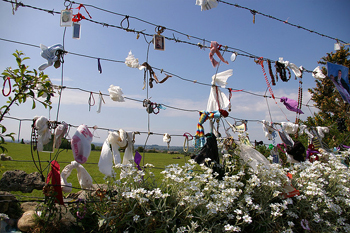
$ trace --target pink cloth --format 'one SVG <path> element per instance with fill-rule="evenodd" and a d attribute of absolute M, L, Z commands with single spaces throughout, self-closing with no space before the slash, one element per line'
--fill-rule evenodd
<path fill-rule="evenodd" d="M 221 46 L 222 45 L 219 45 L 216 41 L 212 41 L 211 43 L 209 57 L 211 62 L 214 68 L 215 67 L 219 64 L 218 63 L 213 57 L 215 53 L 216 53 L 220 60 L 225 63 L 228 64 L 230 64 L 226 61 L 225 61 L 221 54 L 219 50 Z"/>
<path fill-rule="evenodd" d="M 91 144 L 93 137 L 93 136 L 86 125 L 80 125 L 77 130 L 75 134 L 73 136 L 71 140 L 71 146 L 75 161 L 76 161 L 81 164 L 84 164 L 87 160 L 90 154 L 91 150 Z"/>
<path fill-rule="evenodd" d="M 284 102 L 283 103 L 286 107 L 288 110 L 296 112 L 300 114 L 304 114 L 301 110 L 297 108 L 298 104 L 298 102 L 297 101 L 292 99 L 288 99 L 287 97 L 281 97 L 280 102 Z"/>

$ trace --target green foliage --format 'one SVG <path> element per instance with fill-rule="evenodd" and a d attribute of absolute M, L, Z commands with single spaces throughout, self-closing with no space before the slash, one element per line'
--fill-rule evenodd
<path fill-rule="evenodd" d="M 320 110 L 312 117 L 308 117 L 303 123 L 309 127 L 316 126 L 327 126 L 329 129 L 329 133 L 325 134 L 325 138 L 323 140 L 330 148 L 337 147 L 341 144 L 350 145 L 350 107 L 348 103 L 345 103 L 329 77 L 321 80 L 316 80 L 316 87 L 308 90 L 312 95 L 311 99 L 315 102 L 315 106 Z M 350 55 L 349 48 L 345 49 L 342 47 L 340 51 L 327 53 L 327 56 L 321 58 L 321 60 L 317 63 L 324 65 L 328 62 L 350 67 L 350 60 L 348 59 Z M 337 119 L 344 118 L 345 120 L 346 131 L 340 132 L 337 128 Z M 322 72 L 326 75 L 327 72 L 324 66 Z M 300 139 L 306 141 L 306 135 Z"/>
<path fill-rule="evenodd" d="M 36 102 L 42 103 L 45 108 L 51 108 L 51 98 L 54 92 L 49 77 L 42 72 L 38 72 L 37 70 L 28 70 L 28 66 L 22 63 L 25 60 L 29 59 L 29 57 L 21 57 L 25 54 L 22 52 L 17 50 L 13 55 L 17 61 L 18 68 L 14 69 L 7 67 L 2 73 L 2 77 L 4 81 L 9 80 L 9 83 L 12 82 L 11 91 L 12 95 L 8 96 L 7 103 L 0 108 L 0 122 L 2 121 L 5 115 L 9 113 L 10 107 L 14 104 L 19 105 L 26 102 L 29 98 L 32 99 L 32 109 L 36 108 Z M 14 141 L 13 133 L 5 134 L 7 128 L 0 123 L 1 132 L 0 137 L 0 148 L 3 152 L 8 150 L 3 146 L 6 143 L 4 138 L 9 137 Z M 45 100 L 38 100 L 39 97 L 43 97 Z M 37 94 L 34 94 L 36 90 Z"/>
<path fill-rule="evenodd" d="M 71 145 L 70 140 L 69 142 L 66 138 L 62 138 L 62 141 L 60 147 L 62 149 L 71 149 Z"/>
<path fill-rule="evenodd" d="M 141 146 L 139 146 L 136 150 L 140 153 L 144 152 L 144 148 Z"/>

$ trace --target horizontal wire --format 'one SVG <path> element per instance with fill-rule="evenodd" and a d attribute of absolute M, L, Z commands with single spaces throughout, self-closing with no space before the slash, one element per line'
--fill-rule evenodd
<path fill-rule="evenodd" d="M 108 27 L 112 27 L 124 30 L 127 32 L 131 32 L 135 33 L 142 34 L 145 36 L 153 37 L 153 34 L 149 34 L 142 31 L 138 31 L 133 29 L 124 28 L 121 26 L 114 25 L 96 21 L 88 18 L 84 19 L 93 23 Z M 61 14 L 61 12 L 45 9 L 28 5 L 22 3 L 18 3 L 8 0 L 2 0 L 5 2 L 16 4 L 19 6 L 27 7 L 32 9 L 44 11 L 51 14 Z M 242 51 L 245 53 L 244 54 L 234 51 L 227 49 L 230 48 L 236 50 L 238 49 L 226 46 L 222 46 L 225 47 L 220 49 L 220 50 L 224 50 L 228 52 L 236 53 L 238 55 L 256 59 L 261 57 Z M 203 45 L 201 45 L 194 43 L 186 41 L 180 40 L 174 37 L 173 38 L 165 36 L 163 37 L 168 40 L 191 45 L 202 48 L 210 48 L 210 47 Z M 312 73 L 312 71 L 304 68 L 304 72 Z M 273 62 L 274 62 L 274 60 L 266 58 L 262 59 L 266 61 L 269 60 Z M 146 21 L 144 21 L 152 25 L 156 25 Z M 134 18 L 140 20 L 139 18 L 133 17 Z M 121 14 L 116 13 L 116 14 L 121 15 Z M 126 16 L 128 15 L 124 15 L 122 16 Z M 194 38 L 196 37 L 191 36 Z"/>
<path fill-rule="evenodd" d="M 318 32 L 310 29 L 308 29 L 299 25 L 294 24 L 290 23 L 286 20 L 282 20 L 270 15 L 254 10 L 247 7 L 241 6 L 237 4 L 233 3 L 226 2 L 222 0 L 216 0 L 219 2 L 229 5 L 239 8 L 243 9 L 248 10 L 253 14 L 259 14 L 263 16 L 289 25 L 297 28 L 305 30 L 311 33 L 314 33 L 320 36 L 328 38 L 334 40 L 339 41 L 345 44 L 349 44 L 348 43 L 344 41 L 337 38 L 332 37 Z"/>
<path fill-rule="evenodd" d="M 153 69 L 169 74 L 182 80 L 185 81 L 193 83 L 212 87 L 218 87 L 220 86 L 213 85 L 206 83 L 199 82 L 195 80 L 192 80 L 184 78 L 160 68 L 152 67 Z M 40 48 L 40 47 L 35 45 L 16 41 L 0 38 L 0 40 L 30 46 Z M 80 88 L 63 86 L 62 88 L 73 89 L 74 89 L 82 91 L 89 93 L 98 94 L 101 92 L 97 92 L 85 90 Z M 240 90 L 240 91 L 248 94 L 266 98 L 272 98 L 272 96 L 268 96 L 251 92 L 243 90 Z M 75 55 L 88 58 L 97 59 L 99 58 L 88 55 L 85 55 L 67 51 L 65 51 L 69 54 Z M 163 104 L 161 105 L 174 109 L 185 111 L 195 112 L 196 111 L 201 111 L 199 110 L 192 110 L 179 108 Z M 125 63 L 124 61 L 120 61 L 111 59 L 104 58 L 100 58 L 100 60 L 102 60 L 120 63 Z M 123 97 L 126 99 L 133 100 L 131 101 L 144 102 L 141 100 L 139 100 L 128 97 Z M 302 104 L 303 106 L 310 107 L 316 107 L 312 105 Z M 102 94 L 105 96 L 110 96 L 107 94 Z M 231 88 L 233 90 L 237 90 L 239 89 Z M 275 97 L 276 99 L 280 99 L 280 97 Z M 228 89 L 230 88 L 226 88 L 224 89 Z"/>
<path fill-rule="evenodd" d="M 139 21 L 156 27 L 160 27 L 160 25 L 155 24 L 145 20 L 133 16 L 121 14 L 116 12 L 110 11 L 96 6 L 89 4 L 80 3 L 80 2 L 71 1 L 71 3 L 76 4 L 83 4 L 84 6 L 88 6 L 108 13 L 113 14 L 127 18 L 131 18 Z M 166 27 L 166 30 L 168 30 L 179 34 L 187 37 L 188 38 L 193 38 L 204 42 L 205 45 L 205 41 L 206 42 L 210 43 L 211 41 L 191 35 L 181 32 L 177 30 Z M 236 50 L 247 54 L 252 56 L 256 56 L 255 55 L 240 49 L 228 46 L 228 48 Z"/>

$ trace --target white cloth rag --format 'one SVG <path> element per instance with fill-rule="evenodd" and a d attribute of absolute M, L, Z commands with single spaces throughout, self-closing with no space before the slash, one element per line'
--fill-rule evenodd
<path fill-rule="evenodd" d="M 218 4 L 217 0 L 196 0 L 196 5 L 202 6 L 201 7 L 201 11 L 209 10 L 218 6 Z"/>
<path fill-rule="evenodd" d="M 67 180 L 71 173 L 73 169 L 77 169 L 77 177 L 81 188 L 84 189 L 88 189 L 92 188 L 92 184 L 93 184 L 92 178 L 85 168 L 82 165 L 75 161 L 72 161 L 70 165 L 69 163 L 62 171 L 60 175 L 61 177 L 62 192 L 69 193 L 72 191 L 72 183 L 68 183 Z"/>
<path fill-rule="evenodd" d="M 133 139 L 134 133 L 132 132 L 127 132 L 127 138 L 128 144 L 124 154 L 123 161 L 123 165 L 130 164 L 130 163 L 132 164 L 134 163 L 129 161 L 134 161 L 133 151 L 134 145 Z"/>
<path fill-rule="evenodd" d="M 118 86 L 110 85 L 110 89 L 109 87 L 108 89 L 110 96 L 110 97 L 113 101 L 124 102 L 125 102 L 124 97 L 122 96 L 123 94 L 122 89 Z"/>
<path fill-rule="evenodd" d="M 318 126 L 316 127 L 317 131 L 318 134 L 321 139 L 324 138 L 324 133 L 329 133 L 329 129 L 328 127 L 324 127 Z"/>
<path fill-rule="evenodd" d="M 67 132 L 68 128 L 68 124 L 64 122 L 63 122 L 57 126 L 55 130 L 55 148 L 57 148 L 57 150 L 60 146 L 61 145 L 62 139 L 65 135 Z"/>
<path fill-rule="evenodd" d="M 52 64 L 58 60 L 58 56 L 56 55 L 56 51 L 61 50 L 63 50 L 63 46 L 61 44 L 57 44 L 53 45 L 50 47 L 48 47 L 42 44 L 40 44 L 41 52 L 41 56 L 47 60 L 47 63 L 42 64 L 38 69 L 41 71 L 47 68 L 48 67 L 54 65 Z"/>
<path fill-rule="evenodd" d="M 98 165 L 99 167 L 100 172 L 106 175 L 107 176 L 112 176 L 113 170 L 112 171 L 113 164 L 120 164 L 121 162 L 120 154 L 119 149 L 121 147 L 125 147 L 127 144 L 127 139 L 126 132 L 120 128 L 119 132 L 110 132 L 102 147 L 101 153 Z"/>
<path fill-rule="evenodd" d="M 208 99 L 207 108 L 207 112 L 211 112 L 219 110 L 219 105 L 221 109 L 225 109 L 223 108 L 229 107 L 228 106 L 230 102 L 227 96 L 222 92 L 221 91 L 218 86 L 225 88 L 227 84 L 227 79 L 233 74 L 233 70 L 229 68 L 229 70 L 224 71 L 212 76 L 212 81 L 211 85 L 213 85 L 211 88 L 210 94 Z M 219 100 L 219 104 L 218 103 Z"/>
<path fill-rule="evenodd" d="M 43 146 L 49 142 L 51 138 L 51 131 L 50 133 L 48 122 L 49 122 L 47 118 L 43 116 L 39 117 L 37 117 L 37 118 L 34 125 L 37 130 L 38 137 L 37 148 L 38 151 L 41 152 L 43 151 Z"/>
<path fill-rule="evenodd" d="M 139 68 L 140 66 L 138 59 L 134 57 L 134 56 L 131 51 L 130 51 L 126 59 L 125 58 L 125 63 L 128 67 L 133 68 Z"/>
<path fill-rule="evenodd" d="M 298 124 L 295 124 L 291 122 L 281 122 L 281 126 L 284 131 L 289 134 L 293 134 L 297 133 L 299 126 Z"/>
<path fill-rule="evenodd" d="M 262 120 L 262 127 L 265 134 L 265 137 L 269 138 L 267 139 L 269 140 L 273 140 L 273 132 L 276 130 L 273 128 L 273 124 L 264 120 Z"/>
<path fill-rule="evenodd" d="M 318 66 L 313 70 L 312 75 L 313 77 L 320 80 L 326 78 L 326 76 L 325 76 L 320 68 L 320 66 Z"/>

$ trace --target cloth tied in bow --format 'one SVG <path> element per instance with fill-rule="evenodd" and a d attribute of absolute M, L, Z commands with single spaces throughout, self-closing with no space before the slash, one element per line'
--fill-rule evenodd
<path fill-rule="evenodd" d="M 212 41 L 211 43 L 209 57 L 211 62 L 214 68 L 215 67 L 219 64 L 218 63 L 214 58 L 214 54 L 218 54 L 217 55 L 221 61 L 227 64 L 229 64 L 222 56 L 219 50 L 220 50 L 221 46 L 222 45 L 219 45 L 216 41 Z"/>
<path fill-rule="evenodd" d="M 63 51 L 63 47 L 61 44 L 57 44 L 53 45 L 50 47 L 48 47 L 42 44 L 40 44 L 41 52 L 41 56 L 48 61 L 47 62 L 47 63 L 42 64 L 38 69 L 41 71 L 52 65 L 57 61 L 59 62 L 60 56 L 58 52 L 56 51 Z M 57 68 L 60 66 L 58 64 L 58 67 L 54 66 Z"/>
<path fill-rule="evenodd" d="M 219 110 L 225 108 L 227 108 L 230 103 L 230 101 L 228 97 L 222 92 L 221 91 L 218 86 L 225 88 L 227 83 L 227 79 L 233 74 L 233 70 L 229 68 L 229 70 L 224 71 L 212 76 L 212 85 L 207 105 L 207 111 L 210 112 Z"/>
<path fill-rule="evenodd" d="M 280 102 L 281 102 L 285 105 L 288 110 L 293 111 L 300 114 L 304 114 L 298 107 L 297 109 L 298 103 L 296 100 L 290 99 L 286 97 L 281 97 Z"/>

